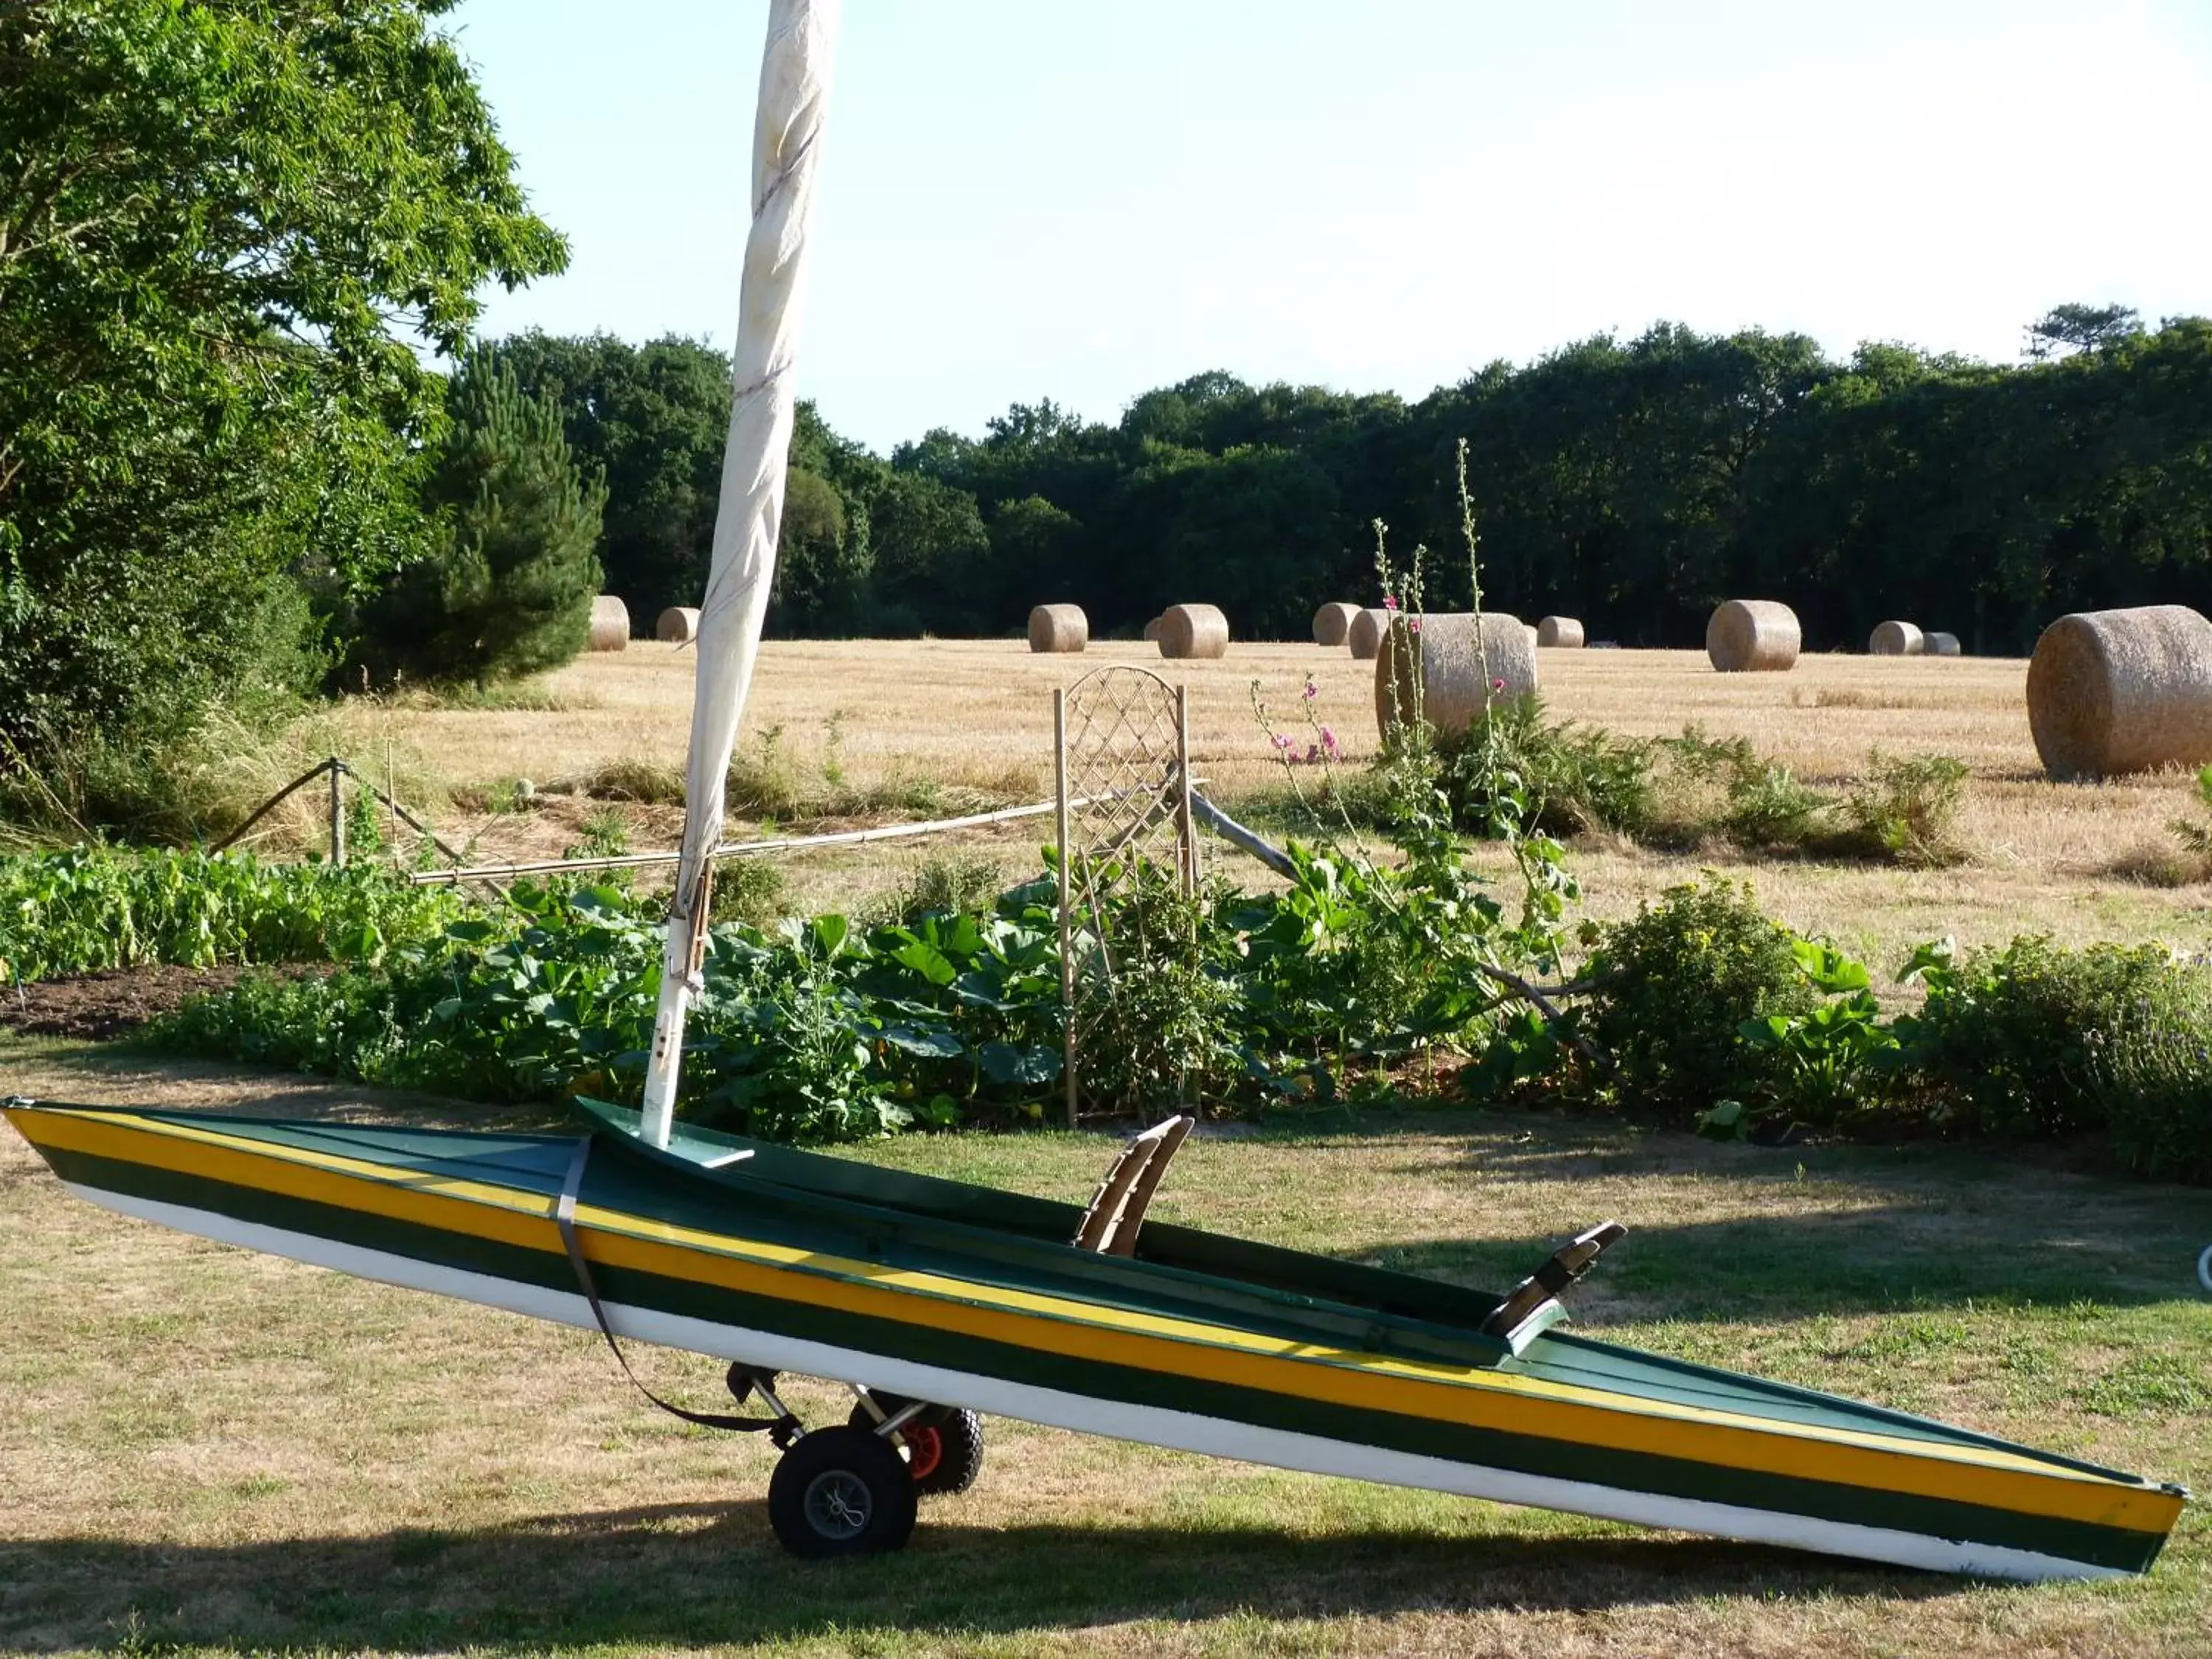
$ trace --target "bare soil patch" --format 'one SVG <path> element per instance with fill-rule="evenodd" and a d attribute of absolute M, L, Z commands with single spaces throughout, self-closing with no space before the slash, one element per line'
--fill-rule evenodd
<path fill-rule="evenodd" d="M 189 996 L 228 990 L 246 973 L 293 977 L 328 970 L 309 963 L 252 967 L 226 966 L 202 969 L 170 965 L 109 970 L 9 988 L 0 994 L 0 1025 L 29 1035 L 103 1041 L 129 1035 L 158 1016 L 176 1011 Z"/>

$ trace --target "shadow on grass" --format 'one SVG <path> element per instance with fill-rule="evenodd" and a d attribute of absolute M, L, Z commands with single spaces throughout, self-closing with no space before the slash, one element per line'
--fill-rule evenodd
<path fill-rule="evenodd" d="M 1960 1306 L 2132 1307 L 2196 1299 L 2195 1261 L 2209 1235 L 2204 1190 L 2077 1171 L 1996 1150 L 1933 1144 L 1760 1149 L 1603 1121 L 1521 1124 L 1494 1117 L 1461 1140 L 1455 1163 L 1492 1181 L 1548 1187 L 1558 1206 L 1556 1232 L 1513 1238 L 1419 1237 L 1356 1252 L 1355 1260 L 1495 1292 L 1515 1285 L 1570 1237 L 1621 1207 L 1631 1229 L 1568 1301 L 1632 1303 L 1637 1318 L 1757 1322 Z M 1673 1222 L 1636 1212 L 1692 1178 L 1699 1205 L 1757 1212 Z M 1416 1159 L 1403 1168 L 1407 1179 L 1433 1177 L 1435 1164 Z"/>
<path fill-rule="evenodd" d="M 13 1060 L 19 1081 L 0 1076 L 0 1094 L 21 1092 L 56 1103 L 73 1103 L 71 1084 L 82 1079 L 86 1103 L 114 1103 L 126 1085 L 129 1103 L 143 1107 L 327 1122 L 406 1122 L 427 1127 L 459 1127 L 503 1132 L 573 1129 L 579 1119 L 559 1103 L 492 1104 L 261 1066 L 235 1060 L 200 1059 L 168 1054 L 134 1039 L 88 1045 L 70 1040 L 10 1039 L 0 1033 L 0 1059 Z"/>
<path fill-rule="evenodd" d="M 404 1530 L 356 1539 L 299 1538 L 202 1547 L 71 1539 L 1 1544 L 0 1641 L 13 1650 L 111 1645 L 489 1650 L 785 1641 L 878 1630 L 922 1636 L 1078 1628 L 1130 1620 L 1318 1619 L 1414 1610 L 1594 1610 L 1741 1596 L 1810 1595 L 1926 1599 L 1958 1593 L 1960 1581 L 1877 1569 L 1757 1547 L 1666 1536 L 1467 1536 L 1401 1528 L 1295 1535 L 1259 1528 L 969 1528 L 945 1504 L 927 1511 L 907 1552 L 859 1562 L 801 1564 L 781 1553 L 757 1500 L 720 1504 L 655 1506 L 540 1518 L 466 1533 Z"/>
<path fill-rule="evenodd" d="M 1952 1208 L 1940 1193 L 1893 1195 L 1890 1202 L 1842 1210 L 1632 1227 L 1566 1301 L 1629 1304 L 1641 1319 L 1753 1322 L 1957 1307 L 2129 1307 L 2196 1299 L 2195 1257 L 2203 1248 L 2202 1200 L 2192 1224 L 2185 1205 L 2172 1202 L 2078 1208 L 2023 1202 L 2010 1210 L 1985 1212 Z M 1597 1211 L 1562 1216 L 1558 1235 L 1513 1240 L 1416 1239 L 1357 1253 L 1358 1261 L 1498 1292 L 1515 1285 L 1582 1227 L 1607 1218 Z"/>

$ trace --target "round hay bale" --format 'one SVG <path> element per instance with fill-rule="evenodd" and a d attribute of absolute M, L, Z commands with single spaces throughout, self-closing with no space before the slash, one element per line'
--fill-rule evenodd
<path fill-rule="evenodd" d="M 1071 604 L 1053 604 L 1034 606 L 1028 618 L 1027 637 L 1032 653 L 1082 653 L 1088 643 L 1089 628 L 1086 616 L 1079 606 Z"/>
<path fill-rule="evenodd" d="M 1225 655 L 1230 641 L 1230 627 L 1224 614 L 1216 606 L 1202 604 L 1170 605 L 1160 616 L 1158 644 L 1163 659 L 1217 659 Z"/>
<path fill-rule="evenodd" d="M 1313 636 L 1316 643 L 1326 648 L 1345 645 L 1352 620 L 1358 615 L 1359 607 L 1346 602 L 1333 602 L 1322 605 L 1314 615 L 1312 623 Z"/>
<path fill-rule="evenodd" d="M 1158 640 L 1162 617 L 1156 616 L 1148 621 L 1144 626 L 1142 636 L 1146 642 L 1155 642 Z"/>
<path fill-rule="evenodd" d="M 1788 605 L 1772 600 L 1730 600 L 1718 606 L 1709 621 L 1705 647 L 1711 664 L 1717 672 L 1785 672 L 1794 665 L 1802 645 L 1802 630 L 1794 611 Z"/>
<path fill-rule="evenodd" d="M 1540 647 L 1559 648 L 1583 648 L 1586 643 L 1583 624 L 1577 618 L 1548 615 L 1537 623 L 1537 643 Z"/>
<path fill-rule="evenodd" d="M 672 606 L 662 611 L 656 623 L 656 639 L 661 641 L 682 644 L 696 641 L 701 611 L 697 607 Z"/>
<path fill-rule="evenodd" d="M 1962 654 L 1960 641 L 1955 635 L 1941 631 L 1929 631 L 1924 635 L 1925 655 L 1944 657 L 1957 657 Z"/>
<path fill-rule="evenodd" d="M 1534 693 L 1538 685 L 1534 629 L 1510 615 L 1486 611 L 1480 618 L 1481 651 L 1476 649 L 1476 617 L 1471 613 L 1430 613 L 1417 618 L 1397 618 L 1387 630 L 1376 659 L 1376 699 L 1378 729 L 1387 739 L 1394 720 L 1412 715 L 1418 691 L 1421 715 L 1443 735 L 1462 733 L 1491 705 Z"/>
<path fill-rule="evenodd" d="M 1869 637 L 1869 653 L 1879 656 L 1912 656 L 1926 654 L 1925 635 L 1917 625 L 1900 620 L 1887 620 L 1877 625 Z"/>
<path fill-rule="evenodd" d="M 1392 612 L 1378 607 L 1360 610 L 1352 619 L 1348 628 L 1346 642 L 1354 660 L 1371 660 L 1377 657 Z"/>
<path fill-rule="evenodd" d="M 592 600 L 589 630 L 588 648 L 593 652 L 618 652 L 625 649 L 630 636 L 629 617 L 626 605 L 617 596 L 602 594 Z"/>
<path fill-rule="evenodd" d="M 2212 622 L 2187 606 L 2161 605 L 2066 615 L 2048 626 L 2039 638 L 2028 668 L 2026 691 L 2032 735 L 2047 773 L 2058 781 L 2111 776 L 2171 764 L 2197 766 L 2212 761 Z"/>

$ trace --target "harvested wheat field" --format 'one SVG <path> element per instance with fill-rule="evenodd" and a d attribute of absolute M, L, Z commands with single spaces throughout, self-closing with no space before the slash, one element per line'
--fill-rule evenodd
<path fill-rule="evenodd" d="M 1610 915 L 1705 867 L 1753 878 L 1770 908 L 1797 927 L 1828 933 L 1884 964 L 1920 939 L 1953 933 L 1969 943 L 2045 930 L 2066 940 L 2163 939 L 2200 946 L 2212 931 L 2212 885 L 2174 882 L 2169 823 L 2186 808 L 2189 780 L 2174 771 L 2095 785 L 2057 785 L 2045 779 L 2028 732 L 2024 660 L 1805 655 L 1789 673 L 1718 675 L 1701 651 L 1543 653 L 1540 691 L 1552 715 L 1644 737 L 1674 736 L 1692 723 L 1714 738 L 1743 737 L 1816 788 L 1846 788 L 1872 754 L 1954 756 L 1972 770 L 1960 829 L 1971 861 L 1945 871 L 1744 856 L 1726 848 L 1662 854 L 1606 837 L 1584 838 L 1576 858 L 1593 910 Z M 1279 806 L 1290 781 L 1253 709 L 1255 692 L 1299 755 L 1312 740 L 1306 716 L 1334 731 L 1348 765 L 1363 765 L 1376 748 L 1372 665 L 1310 644 L 1237 642 L 1227 658 L 1164 663 L 1143 642 L 1094 641 L 1081 659 L 1032 654 L 1022 641 L 771 642 L 765 646 L 740 746 L 740 765 L 780 821 L 884 821 L 1047 799 L 1052 784 L 1050 690 L 1108 663 L 1146 668 L 1189 687 L 1194 750 L 1211 793 L 1232 808 L 1263 797 Z M 447 787 L 465 806 L 523 777 L 539 790 L 526 811 L 458 815 L 484 857 L 557 855 L 598 804 L 545 793 L 619 763 L 647 774 L 642 793 L 665 804 L 630 805 L 635 847 L 672 846 L 691 694 L 692 652 L 641 640 L 622 653 L 581 657 L 513 709 L 350 704 L 337 722 L 341 739 L 371 761 L 399 754 L 398 772 Z M 901 878 L 924 843 L 893 843 L 790 861 L 796 901 L 848 908 Z M 964 838 L 1014 873 L 1030 868 L 1048 830 L 1040 820 Z M 1301 764 L 1295 780 L 1310 789 L 1323 775 Z"/>

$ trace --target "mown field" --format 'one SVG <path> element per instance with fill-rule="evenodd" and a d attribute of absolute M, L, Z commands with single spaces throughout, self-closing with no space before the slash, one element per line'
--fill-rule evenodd
<path fill-rule="evenodd" d="M 10 1650 L 946 1654 L 2172 1655 L 2212 1653 L 2212 1527 L 2197 1507 L 2148 1578 L 2100 1586 L 1986 1586 L 1206 1460 L 994 1421 L 984 1478 L 971 1495 L 932 1504 L 909 1551 L 878 1562 L 804 1566 L 781 1555 L 763 1511 L 769 1452 L 658 1416 L 626 1389 L 595 1337 L 185 1239 L 71 1200 L 12 1135 L 0 1142 L 0 1647 Z M 1606 1124 L 1456 1113 L 1382 1115 L 1330 1133 L 1213 1135 L 1188 1146 L 1161 1196 L 1159 1214 L 1485 1285 L 1517 1276 L 1566 1229 L 1616 1214 L 1633 1231 L 1576 1298 L 1583 1326 L 1658 1349 L 1875 1399 L 2168 1479 L 2212 1487 L 2212 1301 L 2194 1291 L 2192 1261 L 2212 1231 L 2203 1194 L 1930 1151 L 1755 1150 Z M 9 1038 L 0 1050 L 5 1087 L 58 1096 L 483 1122 L 482 1109 Z M 860 1155 L 1066 1198 L 1086 1193 L 1114 1144 L 1105 1135 L 907 1138 Z M 655 1386 L 709 1401 L 718 1374 L 704 1359 L 636 1350 Z M 834 1393 L 805 1388 L 816 1413 L 842 1413 Z"/>
<path fill-rule="evenodd" d="M 1583 837 L 1576 859 L 1592 912 L 1613 915 L 1705 867 L 1752 878 L 1772 913 L 1798 929 L 1829 933 L 1883 969 L 1921 940 L 1951 933 L 1970 944 L 2046 931 L 2068 942 L 2158 938 L 2200 945 L 2212 929 L 2212 885 L 2158 885 L 2157 862 L 2173 848 L 2168 825 L 2188 805 L 2187 779 L 2170 773 L 2094 786 L 2055 785 L 2043 778 L 2026 724 L 2023 661 L 1808 655 L 1790 674 L 1719 676 L 1698 652 L 1543 652 L 1541 693 L 1553 715 L 1639 736 L 1674 736 L 1692 723 L 1718 738 L 1741 735 L 1817 788 L 1845 787 L 1872 755 L 1949 754 L 1972 769 L 1960 831 L 1972 859 L 1960 868 L 1920 872 L 1799 860 L 1749 859 L 1725 846 L 1661 853 L 1607 837 Z M 1306 741 L 1301 692 L 1312 676 L 1315 717 L 1336 732 L 1350 765 L 1364 763 L 1376 743 L 1370 665 L 1310 645 L 1238 644 L 1223 661 L 1164 664 L 1149 645 L 1102 642 L 1079 658 L 1031 655 L 1019 641 L 769 642 L 756 681 L 740 754 L 796 795 L 847 810 L 835 822 L 870 822 L 1044 799 L 1051 789 L 1050 689 L 1103 662 L 1152 666 L 1190 686 L 1194 753 L 1212 793 L 1228 805 L 1283 794 L 1286 779 L 1252 709 L 1255 690 L 1280 726 Z M 456 795 L 443 823 L 488 856 L 557 856 L 603 804 L 549 793 L 617 761 L 680 766 L 689 726 L 693 656 L 689 650 L 638 641 L 623 653 L 582 657 L 507 709 L 350 702 L 317 733 L 408 788 Z M 895 843 L 787 860 L 794 902 L 805 908 L 853 908 L 902 878 L 920 844 Z M 961 838 L 1017 873 L 1034 869 L 1040 823 Z M 674 806 L 623 806 L 634 847 L 672 846 L 681 816 Z M 518 777 L 538 787 L 523 811 L 484 811 Z M 1260 879 L 1256 866 L 1230 866 L 1242 878 Z"/>

